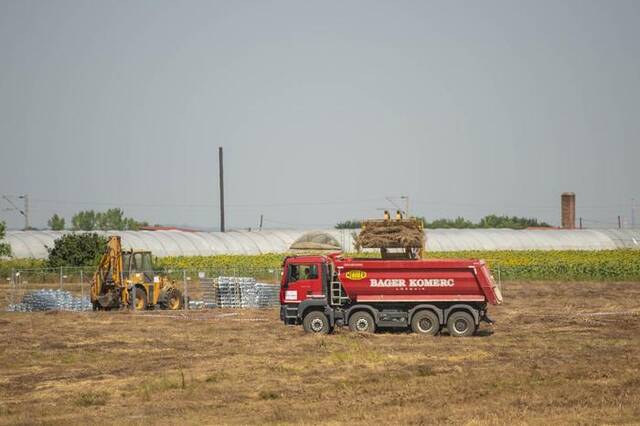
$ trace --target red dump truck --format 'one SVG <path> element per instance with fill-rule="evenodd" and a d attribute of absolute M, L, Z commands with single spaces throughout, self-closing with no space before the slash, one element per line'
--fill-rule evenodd
<path fill-rule="evenodd" d="M 329 333 L 336 326 L 348 326 L 354 332 L 374 332 L 379 327 L 409 327 L 416 333 L 436 336 L 445 326 L 451 336 L 469 336 L 474 334 L 480 322 L 493 323 L 487 315 L 487 304 L 497 305 L 502 303 L 502 296 L 484 260 L 397 260 L 345 258 L 338 253 L 326 256 L 317 255 L 288 257 L 284 260 L 280 294 L 280 319 L 287 325 L 303 325 L 306 332 Z"/>

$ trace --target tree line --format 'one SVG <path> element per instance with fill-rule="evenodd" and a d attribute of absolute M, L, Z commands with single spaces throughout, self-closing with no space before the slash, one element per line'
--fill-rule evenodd
<path fill-rule="evenodd" d="M 495 228 L 518 229 L 525 229 L 531 227 L 548 227 L 552 226 L 543 221 L 539 221 L 534 218 L 528 218 L 522 217 L 490 214 L 484 217 L 475 223 L 463 217 L 458 217 L 454 219 L 443 218 L 434 220 L 430 222 L 423 217 L 416 218 L 421 220 L 425 228 L 434 229 L 439 228 L 462 229 L 478 229 Z M 335 224 L 335 229 L 357 229 L 361 228 L 361 221 L 357 220 L 346 220 Z"/>
<path fill-rule="evenodd" d="M 102 212 L 91 210 L 80 211 L 73 216 L 71 220 L 71 230 L 80 231 L 107 230 L 138 230 L 144 226 L 148 226 L 148 222 L 144 221 L 138 221 L 132 218 L 126 217 L 123 210 L 118 208 L 113 208 Z M 64 217 L 55 214 L 48 220 L 48 227 L 53 230 L 64 230 L 66 225 Z"/>

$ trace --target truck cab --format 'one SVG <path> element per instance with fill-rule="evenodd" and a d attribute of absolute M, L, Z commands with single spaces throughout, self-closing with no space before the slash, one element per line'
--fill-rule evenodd
<path fill-rule="evenodd" d="M 284 258 L 283 269 L 281 281 L 280 298 L 281 307 L 280 314 L 281 320 L 288 325 L 300 324 L 303 319 L 300 315 L 310 308 L 316 311 L 321 312 L 327 317 L 334 319 L 334 315 L 329 307 L 327 296 L 332 278 L 333 271 L 329 259 L 325 256 L 295 256 Z M 313 321 L 313 329 L 317 332 L 328 332 L 333 325 L 319 319 Z"/>
<path fill-rule="evenodd" d="M 282 278 L 280 299 L 281 303 L 299 303 L 308 299 L 325 299 L 328 277 L 327 259 L 323 256 L 300 256 L 296 257 L 289 257 L 284 261 Z"/>

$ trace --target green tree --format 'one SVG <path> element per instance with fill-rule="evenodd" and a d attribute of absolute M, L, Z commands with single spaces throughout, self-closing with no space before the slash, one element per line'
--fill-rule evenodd
<path fill-rule="evenodd" d="M 481 219 L 478 225 L 481 228 L 499 228 L 522 229 L 530 227 L 549 227 L 550 225 L 544 222 L 538 222 L 538 220 L 533 218 L 527 218 L 512 216 L 511 217 L 507 216 L 487 215 Z"/>
<path fill-rule="evenodd" d="M 357 220 L 348 220 L 340 222 L 339 222 L 335 225 L 335 229 L 357 229 L 361 228 L 361 222 Z"/>
<path fill-rule="evenodd" d="M 7 243 L 0 242 L 0 257 L 5 256 L 10 256 L 11 254 L 11 248 L 9 244 Z M 0 222 L 0 241 L 4 239 L 5 235 L 5 222 Z"/>
<path fill-rule="evenodd" d="M 140 222 L 132 218 L 128 218 L 124 216 L 124 210 L 117 208 L 113 208 L 103 212 L 95 212 L 92 210 L 78 212 L 72 219 L 72 229 L 88 231 L 97 230 L 137 230 L 142 226 L 148 226 L 148 223 L 144 221 Z"/>
<path fill-rule="evenodd" d="M 96 213 L 92 209 L 87 211 L 81 211 L 72 217 L 72 229 L 75 230 L 91 231 L 96 229 L 97 217 Z"/>
<path fill-rule="evenodd" d="M 61 217 L 56 214 L 55 214 L 48 220 L 48 225 L 50 229 L 56 231 L 63 230 L 65 227 L 65 218 Z"/>
<path fill-rule="evenodd" d="M 435 229 L 440 228 L 468 229 L 479 228 L 496 228 L 519 229 L 524 229 L 530 227 L 551 227 L 547 223 L 531 218 L 526 218 L 514 216 L 499 216 L 494 214 L 483 217 L 477 224 L 462 217 L 458 217 L 455 219 L 437 219 L 429 223 L 425 218 L 421 218 L 425 228 Z"/>
<path fill-rule="evenodd" d="M 426 221 L 426 219 L 422 218 L 423 222 L 425 228 L 429 228 L 433 229 L 438 228 L 449 228 L 462 229 L 475 228 L 478 226 L 470 221 L 462 217 L 458 217 L 455 219 L 444 219 L 446 218 L 437 219 L 431 222 Z"/>
<path fill-rule="evenodd" d="M 53 248 L 47 247 L 48 254 L 47 267 L 73 266 L 92 266 L 96 264 L 106 249 L 107 238 L 94 233 L 71 233 L 63 236 L 55 240 Z"/>
<path fill-rule="evenodd" d="M 97 228 L 103 230 L 124 230 L 125 228 L 126 220 L 124 216 L 124 211 L 118 208 L 113 208 L 103 212 L 97 213 Z"/>
<path fill-rule="evenodd" d="M 139 230 L 140 228 L 145 226 L 149 226 L 149 223 L 145 221 L 139 222 L 131 218 L 126 218 L 125 227 L 126 230 Z"/>

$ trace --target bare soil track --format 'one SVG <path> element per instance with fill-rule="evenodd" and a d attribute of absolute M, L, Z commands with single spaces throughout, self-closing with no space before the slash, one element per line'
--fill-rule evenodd
<path fill-rule="evenodd" d="M 328 423 L 443 424 L 493 424 L 640 423 L 640 283 L 508 283 L 504 285 L 505 304 L 491 311 L 497 325 L 483 325 L 478 337 L 456 339 L 445 335 L 429 339 L 404 332 L 386 332 L 374 335 L 360 335 L 341 330 L 330 336 L 306 336 L 300 327 L 285 327 L 277 320 L 277 310 L 252 310 L 192 312 L 104 313 L 0 313 L 0 424 L 60 424 L 127 423 L 131 424 Z"/>

